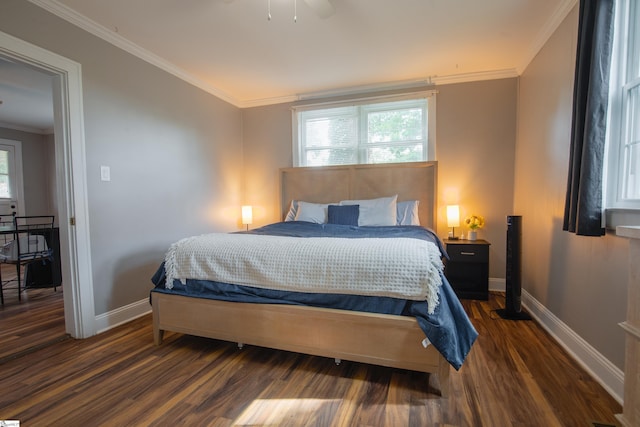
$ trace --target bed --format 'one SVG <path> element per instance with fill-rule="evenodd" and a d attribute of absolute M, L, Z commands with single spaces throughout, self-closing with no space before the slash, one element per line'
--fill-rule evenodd
<path fill-rule="evenodd" d="M 420 294 L 400 297 L 394 293 L 402 283 L 390 290 L 395 278 L 387 276 L 379 281 L 387 294 L 360 295 L 361 291 L 336 291 L 329 289 L 317 294 L 305 288 L 278 289 L 278 275 L 259 274 L 257 279 L 265 284 L 254 283 L 254 274 L 234 280 L 208 280 L 208 271 L 199 276 L 203 268 L 180 270 L 171 255 L 176 247 L 201 247 L 201 235 L 175 243 L 167 253 L 167 258 L 153 278 L 156 288 L 151 292 L 154 342 L 161 345 L 164 331 L 170 331 L 246 344 L 333 358 L 338 362 L 344 360 L 437 374 L 441 396 L 448 396 L 450 367 L 460 368 L 477 334 L 441 271 L 436 283 L 430 278 L 427 284 L 423 270 L 416 273 L 425 284 Z M 281 213 L 283 221 L 250 231 L 215 237 L 218 247 L 231 247 L 236 244 L 254 248 L 264 242 L 268 249 L 286 242 L 288 249 L 292 238 L 296 245 L 320 245 L 321 256 L 336 257 L 331 263 L 339 264 L 341 256 L 334 253 L 351 253 L 356 240 L 364 239 L 382 246 L 410 243 L 417 254 L 437 246 L 438 255 L 445 254 L 439 241 L 429 230 L 435 228 L 437 162 L 419 162 L 387 165 L 358 165 L 315 168 L 286 168 L 280 170 Z M 354 213 L 353 204 L 359 206 L 361 222 L 365 207 L 370 200 L 386 200 L 393 194 L 394 203 L 415 201 L 413 215 L 419 218 L 421 226 L 368 226 L 315 224 L 290 218 L 296 200 L 309 214 L 306 204 L 330 204 L 339 214 Z M 395 266 L 403 262 L 403 271 L 413 264 L 423 266 L 424 262 L 407 261 L 414 252 L 388 263 Z M 329 295 L 338 305 L 320 303 L 315 299 L 319 294 L 322 299 Z M 244 295 L 240 303 L 233 297 L 225 298 L 232 290 Z M 344 208 L 335 208 L 339 201 L 360 201 L 360 205 L 346 202 Z M 288 278 L 298 273 L 294 267 L 281 282 L 293 282 Z M 429 275 L 438 262 L 431 253 Z M 218 296 L 203 295 L 213 287 Z M 293 252 L 303 254 L 310 250 L 307 246 Z M 384 237 L 376 235 L 379 230 L 389 234 Z M 323 269 L 322 277 L 333 276 Z M 381 277 L 386 271 L 372 273 Z M 291 301 L 281 301 L 292 295 Z"/>

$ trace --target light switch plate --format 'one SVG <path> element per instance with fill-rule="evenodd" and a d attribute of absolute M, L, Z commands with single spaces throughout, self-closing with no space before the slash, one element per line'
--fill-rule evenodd
<path fill-rule="evenodd" d="M 101 176 L 101 180 L 104 181 L 110 181 L 110 167 L 108 166 L 101 166 L 100 170 Z"/>

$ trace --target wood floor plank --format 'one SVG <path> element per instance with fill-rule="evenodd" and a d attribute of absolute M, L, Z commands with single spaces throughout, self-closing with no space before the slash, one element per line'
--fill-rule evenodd
<path fill-rule="evenodd" d="M 411 402 L 411 394 L 408 389 L 408 374 L 394 370 L 391 376 L 387 393 L 385 405 L 385 409 L 383 412 L 383 426 L 409 425 Z"/>
<path fill-rule="evenodd" d="M 163 426 L 176 424 L 218 426 L 250 425 L 309 426 L 542 426 L 590 426 L 590 420 L 615 424 L 614 414 L 622 408 L 534 321 L 517 322 L 501 319 L 494 311 L 505 303 L 502 294 L 491 294 L 489 301 L 462 301 L 480 335 L 461 370 L 450 374 L 450 398 L 441 398 L 436 387 L 429 386 L 431 375 L 344 361 L 337 367 L 330 359 L 249 346 L 239 350 L 235 344 L 167 332 L 162 346 L 154 346 L 150 316 L 143 317 L 86 340 L 67 339 L 42 348 L 0 360 L 0 389 L 12 392 L 0 394 L 0 419 L 20 419 L 24 425 L 70 425 L 87 426 L 140 425 Z M 50 325 L 47 314 L 37 316 L 41 325 Z M 0 336 L 0 342 L 10 342 L 14 338 Z M 20 325 L 20 319 L 10 319 L 9 324 Z M 43 313 L 57 313 L 49 307 Z"/>
<path fill-rule="evenodd" d="M 360 398 L 361 400 L 365 387 L 366 368 L 363 364 L 362 366 L 354 366 L 355 371 L 350 377 L 349 385 L 345 393 L 342 398 L 334 419 L 335 426 L 342 427 L 346 427 L 352 425 L 357 424 L 357 414 Z"/>

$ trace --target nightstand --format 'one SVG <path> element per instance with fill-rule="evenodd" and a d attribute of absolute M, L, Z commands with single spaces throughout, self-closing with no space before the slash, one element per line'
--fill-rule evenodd
<path fill-rule="evenodd" d="M 489 249 L 490 243 L 485 240 L 479 240 L 474 241 L 466 240 L 444 240 L 449 259 L 445 261 L 445 275 L 459 298 L 463 298 L 488 300 L 489 254 Z"/>

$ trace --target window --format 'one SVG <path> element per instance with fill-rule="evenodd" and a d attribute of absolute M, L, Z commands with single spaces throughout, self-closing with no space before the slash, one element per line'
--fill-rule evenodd
<path fill-rule="evenodd" d="M 9 151 L 1 150 L 0 148 L 0 198 L 5 199 L 10 199 L 12 196 L 10 181 L 9 166 Z"/>
<path fill-rule="evenodd" d="M 22 146 L 20 141 L 0 139 L 0 217 L 4 217 L 10 215 L 23 213 L 24 199 L 22 168 Z"/>
<path fill-rule="evenodd" d="M 435 95 L 430 92 L 381 100 L 381 99 L 306 106 L 294 108 L 294 166 L 318 166 L 369 163 L 389 163 L 434 160 Z"/>
<path fill-rule="evenodd" d="M 609 112 L 610 110 L 608 139 L 609 151 L 608 171 L 605 175 L 607 182 L 607 197 L 606 206 L 610 208 L 625 208 L 640 209 L 640 3 L 633 0 L 619 0 L 616 4 L 616 24 L 611 79 Z"/>

